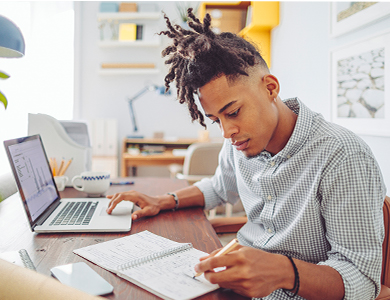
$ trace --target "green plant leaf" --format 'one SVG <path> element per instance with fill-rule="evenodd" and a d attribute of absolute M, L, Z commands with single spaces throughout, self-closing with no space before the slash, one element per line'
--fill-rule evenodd
<path fill-rule="evenodd" d="M 0 103 L 1 101 L 4 105 L 5 109 L 7 108 L 8 102 L 5 96 L 3 96 L 5 95 L 1 93 L 1 90 L 0 92 Z"/>
<path fill-rule="evenodd" d="M 0 71 L 0 78 L 5 79 L 9 78 L 11 76 L 6 73 L 2 71 Z"/>

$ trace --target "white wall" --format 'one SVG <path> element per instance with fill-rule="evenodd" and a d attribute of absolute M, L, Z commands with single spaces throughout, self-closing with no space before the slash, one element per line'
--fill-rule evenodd
<path fill-rule="evenodd" d="M 0 69 L 12 76 L 6 80 L 0 80 L 0 89 L 6 96 L 8 100 L 8 106 L 6 110 L 0 103 L 0 175 L 11 172 L 11 170 L 2 141 L 25 136 L 27 135 L 27 125 L 28 113 L 41 113 L 48 114 L 58 119 L 71 119 L 73 108 L 73 29 L 74 17 L 73 2 L 67 1 L 0 1 L 0 14 L 10 19 L 20 28 L 25 40 L 25 56 L 17 59 L 0 58 Z"/>
<path fill-rule="evenodd" d="M 281 98 L 298 97 L 312 109 L 323 114 L 327 120 L 331 120 L 330 50 L 368 36 L 390 27 L 390 18 L 388 17 L 374 24 L 367 25 L 363 28 L 336 38 L 330 38 L 330 2 L 280 2 L 280 25 L 272 31 L 272 72 L 281 80 Z M 80 2 L 76 8 L 76 17 L 80 22 L 79 27 L 76 23 L 76 31 L 80 30 L 79 54 L 76 51 L 76 60 L 80 61 L 80 73 L 75 75 L 80 77 L 78 94 L 76 90 L 75 117 L 89 120 L 96 117 L 118 118 L 119 124 L 119 140 L 131 133 L 131 123 L 125 98 L 134 94 L 149 80 L 161 85 L 166 71 L 160 52 L 168 41 L 164 38 L 160 49 L 128 50 L 115 50 L 101 49 L 96 45 L 99 38 L 96 15 L 99 8 L 99 2 Z M 196 123 L 192 124 L 186 107 L 178 103 L 173 95 L 169 97 L 162 97 L 149 93 L 135 102 L 140 132 L 146 136 L 151 136 L 155 130 L 164 131 L 166 136 L 185 137 L 196 137 L 198 130 L 203 128 Z M 162 70 L 161 74 L 149 76 L 123 76 L 105 77 L 97 74 L 99 63 L 109 61 L 113 52 L 117 61 L 148 61 L 148 57 L 154 57 L 153 62 L 157 63 Z M 390 165 L 386 149 L 390 149 L 390 137 L 362 136 L 372 149 L 378 160 L 383 172 L 387 186 L 390 187 Z M 172 20 L 179 21 L 175 2 L 155 1 L 160 9 L 165 11 Z M 208 125 L 211 137 L 220 137 L 219 128 L 214 125 Z M 160 19 L 161 30 L 165 29 L 164 19 Z"/>
<path fill-rule="evenodd" d="M 331 120 L 330 51 L 342 46 L 380 32 L 390 27 L 390 16 L 355 31 L 334 38 L 330 38 L 330 2 L 280 2 L 280 25 L 272 31 L 272 72 L 281 82 L 281 98 L 299 97 L 305 104 L 315 111 L 322 113 L 327 120 Z M 372 149 L 378 161 L 385 179 L 386 186 L 390 190 L 390 161 L 388 157 L 390 146 L 390 137 L 362 136 Z"/>
<path fill-rule="evenodd" d="M 117 118 L 119 122 L 119 134 L 121 138 L 132 133 L 132 125 L 128 105 L 125 99 L 135 94 L 149 82 L 160 85 L 164 85 L 164 77 L 167 73 L 167 69 L 161 56 L 161 52 L 170 40 L 162 36 L 162 43 L 160 47 L 140 48 L 99 48 L 97 44 L 99 37 L 97 25 L 97 14 L 99 10 L 99 2 L 79 2 L 75 9 L 79 8 L 81 24 L 75 29 L 81 31 L 81 40 L 78 51 L 81 68 L 80 89 L 75 107 L 79 107 L 75 117 L 88 120 L 99 117 Z M 164 131 L 167 137 L 197 137 L 198 131 L 203 128 L 196 123 L 192 124 L 186 107 L 177 103 L 174 89 L 172 95 L 167 97 L 157 95 L 151 91 L 134 102 L 139 129 L 139 133 L 148 137 L 152 136 L 154 131 Z M 110 76 L 97 74 L 101 62 L 154 62 L 162 72 L 155 75 L 116 75 Z M 164 11 L 172 20 L 179 21 L 175 2 L 167 2 L 155 1 L 159 12 Z M 158 22 L 157 30 L 167 30 L 161 13 L 161 18 Z M 211 135 L 221 135 L 216 125 Z"/>
<path fill-rule="evenodd" d="M 76 17 L 76 49 L 75 60 L 80 63 L 75 67 L 78 72 L 75 77 L 75 118 L 90 121 L 95 118 L 117 118 L 119 131 L 118 141 L 119 145 L 123 138 L 132 134 L 133 127 L 126 98 L 134 95 L 149 82 L 160 85 L 164 85 L 164 78 L 168 70 L 161 56 L 161 52 L 170 41 L 162 35 L 162 42 L 160 47 L 141 48 L 98 48 L 99 35 L 97 18 L 100 2 L 96 1 L 82 1 L 77 3 L 75 7 Z M 171 96 L 160 96 L 152 92 L 148 92 L 136 100 L 133 104 L 136 111 L 136 116 L 140 135 L 147 137 L 152 137 L 155 131 L 164 131 L 165 137 L 176 138 L 184 137 L 197 138 L 199 130 L 204 130 L 197 122 L 192 123 L 186 105 L 180 105 L 176 99 L 176 92 L 173 88 Z M 162 72 L 155 75 L 116 75 L 110 76 L 98 74 L 98 68 L 102 62 L 154 62 Z M 158 1 L 152 1 L 157 7 L 158 12 L 164 11 L 174 22 L 180 23 L 177 7 L 178 2 Z M 165 176 L 169 175 L 168 169 L 164 167 L 142 167 L 137 169 L 140 176 L 150 176 L 154 175 Z M 207 121 L 210 137 L 221 137 L 220 131 L 217 126 Z M 167 29 L 161 12 L 161 18 L 157 23 L 156 32 Z M 154 21 L 149 23 L 151 27 L 155 26 Z M 117 149 L 122 150 L 121 145 Z"/>

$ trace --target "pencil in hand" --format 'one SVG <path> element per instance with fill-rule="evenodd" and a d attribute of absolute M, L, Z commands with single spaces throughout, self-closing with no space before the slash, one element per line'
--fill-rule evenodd
<path fill-rule="evenodd" d="M 231 241 L 217 253 L 214 257 L 222 256 L 223 255 L 227 254 L 235 249 L 239 244 L 238 240 L 239 239 L 235 238 Z M 197 272 L 199 273 L 195 274 L 193 278 L 197 277 L 203 274 L 203 272 Z"/>

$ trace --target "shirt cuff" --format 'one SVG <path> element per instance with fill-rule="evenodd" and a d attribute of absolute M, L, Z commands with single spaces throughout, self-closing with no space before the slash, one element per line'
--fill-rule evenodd
<path fill-rule="evenodd" d="M 347 261 L 332 259 L 326 260 L 328 261 L 318 263 L 318 265 L 326 265 L 336 270 L 341 276 L 343 280 L 345 293 L 343 300 L 375 299 L 379 294 L 381 287 L 376 285 L 375 282 L 363 274 L 351 263 Z"/>
<path fill-rule="evenodd" d="M 195 183 L 193 184 L 200 189 L 204 196 L 205 205 L 204 210 L 209 210 L 214 208 L 223 203 L 223 202 L 219 197 L 215 191 L 211 180 L 210 178 L 203 178 L 202 180 Z"/>

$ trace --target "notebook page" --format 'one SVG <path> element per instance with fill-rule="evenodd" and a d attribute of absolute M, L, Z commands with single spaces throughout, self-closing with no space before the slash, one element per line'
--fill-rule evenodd
<path fill-rule="evenodd" d="M 148 256 L 166 249 L 182 245 L 182 244 L 154 234 L 148 231 L 142 231 L 142 232 L 124 237 L 74 250 L 73 252 L 98 265 L 108 270 L 116 273 L 119 266 L 128 263 L 141 257 Z"/>
<path fill-rule="evenodd" d="M 133 267 L 121 271 L 118 275 L 165 299 L 192 299 L 199 296 L 219 288 L 218 284 L 212 284 L 205 279 L 203 275 L 193 278 L 195 274 L 194 267 L 199 261 L 200 257 L 208 254 L 192 247 L 191 249 L 174 254 L 158 259 Z"/>

